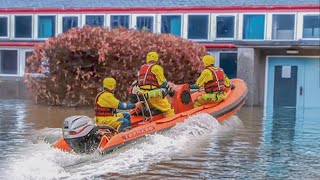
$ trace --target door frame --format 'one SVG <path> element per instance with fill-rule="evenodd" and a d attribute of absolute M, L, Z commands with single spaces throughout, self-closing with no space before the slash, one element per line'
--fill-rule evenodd
<path fill-rule="evenodd" d="M 268 86 L 269 84 L 268 85 L 269 72 L 268 74 L 269 68 L 269 64 L 270 58 L 297 58 L 295 59 L 304 58 L 320 58 L 320 56 L 302 56 L 286 55 L 269 55 L 267 56 L 266 57 L 265 74 L 265 79 L 264 96 L 264 108 L 267 108 L 268 94 Z M 299 80 L 297 76 L 297 81 Z M 299 67 L 298 65 L 298 69 L 299 71 Z M 299 73 L 299 72 L 300 71 L 296 72 Z M 273 108 L 273 103 L 272 106 Z M 299 77 L 299 74 L 298 75 Z M 298 84 L 297 85 L 298 87 Z"/>

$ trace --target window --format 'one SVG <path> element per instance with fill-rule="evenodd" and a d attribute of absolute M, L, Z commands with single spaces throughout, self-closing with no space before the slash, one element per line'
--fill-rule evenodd
<path fill-rule="evenodd" d="M 147 30 L 151 32 L 153 32 L 153 17 L 147 16 L 138 16 L 137 19 L 137 28 L 143 30 Z"/>
<path fill-rule="evenodd" d="M 208 39 L 208 24 L 209 16 L 207 15 L 189 15 L 188 18 L 188 39 Z"/>
<path fill-rule="evenodd" d="M 69 30 L 69 29 L 74 27 L 78 27 L 78 17 L 76 16 L 67 16 L 63 17 L 63 32 L 65 32 Z"/>
<path fill-rule="evenodd" d="M 170 33 L 179 36 L 181 36 L 181 16 L 177 15 L 163 15 L 161 18 L 161 33 Z"/>
<path fill-rule="evenodd" d="M 243 39 L 264 39 L 265 20 L 265 15 L 244 15 L 243 20 Z"/>
<path fill-rule="evenodd" d="M 220 67 L 223 68 L 223 69 L 225 73 L 229 79 L 236 78 L 237 76 L 237 53 L 235 52 L 233 53 L 220 53 Z"/>
<path fill-rule="evenodd" d="M 127 15 L 111 15 L 110 19 L 111 23 L 110 22 L 111 28 L 115 28 L 120 26 L 124 27 L 129 28 L 129 16 Z"/>
<path fill-rule="evenodd" d="M 235 20 L 234 16 L 217 16 L 217 32 L 216 37 L 219 38 L 233 38 L 234 36 L 234 18 Z"/>
<path fill-rule="evenodd" d="M 17 50 L 0 50 L 0 74 L 18 74 L 18 67 Z"/>
<path fill-rule="evenodd" d="M 86 25 L 95 26 L 103 26 L 104 24 L 104 16 L 102 15 L 87 15 L 86 18 L 86 23 L 85 23 Z"/>
<path fill-rule="evenodd" d="M 273 15 L 272 32 L 272 39 L 293 39 L 294 37 L 294 22 L 295 16 L 293 15 Z"/>
<path fill-rule="evenodd" d="M 320 15 L 310 16 L 312 15 L 308 15 L 303 17 L 303 38 L 320 38 Z"/>
<path fill-rule="evenodd" d="M 15 37 L 18 38 L 31 38 L 32 36 L 32 16 L 15 16 Z"/>
<path fill-rule="evenodd" d="M 55 36 L 55 30 L 56 26 L 55 21 L 56 23 L 55 16 L 38 16 L 38 38 L 46 38 Z"/>
<path fill-rule="evenodd" d="M 7 37 L 8 35 L 8 18 L 6 17 L 0 17 L 0 37 Z"/>

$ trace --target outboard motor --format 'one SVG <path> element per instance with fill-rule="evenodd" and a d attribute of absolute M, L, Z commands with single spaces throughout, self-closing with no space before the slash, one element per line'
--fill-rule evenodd
<path fill-rule="evenodd" d="M 95 132 L 96 134 L 97 129 L 94 124 L 91 118 L 90 118 L 86 116 L 72 116 L 70 117 L 69 117 L 64 120 L 64 124 L 62 129 L 63 133 L 63 136 L 65 140 L 72 149 L 77 153 L 91 153 L 96 150 L 100 142 L 97 138 Z"/>

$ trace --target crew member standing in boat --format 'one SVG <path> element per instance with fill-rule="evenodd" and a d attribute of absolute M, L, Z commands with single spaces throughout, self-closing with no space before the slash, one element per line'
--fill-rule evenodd
<path fill-rule="evenodd" d="M 105 78 L 103 81 L 103 85 L 104 91 L 101 92 L 96 96 L 95 101 L 95 121 L 97 125 L 107 125 L 112 127 L 116 129 L 120 132 L 125 130 L 131 128 L 130 114 L 128 113 L 116 113 L 116 109 L 126 110 L 135 108 L 137 109 L 141 109 L 142 107 L 142 103 L 140 102 L 133 104 L 129 102 L 120 102 L 114 95 L 114 90 L 116 86 L 116 80 L 113 78 Z"/>
<path fill-rule="evenodd" d="M 228 78 L 225 74 L 222 68 L 216 67 L 214 67 L 214 57 L 209 55 L 207 55 L 202 58 L 202 61 L 205 67 L 205 70 L 203 70 L 200 76 L 197 80 L 195 84 L 190 85 L 191 90 L 192 89 L 199 89 L 199 88 L 204 86 L 205 92 L 207 92 L 194 101 L 194 107 L 198 107 L 203 105 L 208 104 L 219 102 L 220 102 L 226 98 L 226 89 L 229 88 L 231 84 L 229 79 Z M 233 88 L 232 84 L 231 88 Z"/>
<path fill-rule="evenodd" d="M 147 94 L 148 92 L 156 89 L 165 88 L 170 90 L 173 89 L 174 85 L 173 83 L 167 81 L 164 75 L 164 71 L 162 67 L 158 64 L 157 65 L 158 59 L 158 54 L 155 52 L 150 52 L 147 54 L 146 61 L 147 63 L 141 66 L 139 73 L 138 81 L 138 85 L 143 94 Z M 152 107 L 159 109 L 160 111 L 165 113 L 166 117 L 170 117 L 174 115 L 175 115 L 174 110 L 169 102 L 165 97 L 151 97 L 153 98 L 148 98 L 147 103 L 148 101 L 149 106 Z"/>

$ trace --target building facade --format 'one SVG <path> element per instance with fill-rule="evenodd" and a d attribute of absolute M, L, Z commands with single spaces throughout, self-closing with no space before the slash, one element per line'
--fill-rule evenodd
<path fill-rule="evenodd" d="M 228 1 L 180 0 L 173 1 L 169 0 L 155 1 L 143 0 L 139 1 L 113 0 L 106 2 L 95 0 L 69 1 L 51 0 L 47 2 L 40 0 L 6 0 L 0 6 L 0 98 L 26 96 L 23 87 L 23 78 L 26 58 L 30 55 L 35 44 L 64 32 L 73 27 L 80 27 L 84 25 L 101 26 L 108 28 L 113 28 L 120 26 L 136 29 L 146 28 L 155 33 L 169 33 L 201 43 L 207 48 L 207 52 L 215 56 L 217 66 L 223 67 L 230 78 L 238 77 L 246 81 L 249 89 L 247 105 L 273 106 L 282 105 L 308 107 L 319 106 L 320 94 L 320 76 L 320 6 L 318 0 L 297 0 L 293 2 L 286 2 L 279 0 L 269 0 L 261 2 L 252 0 Z"/>

